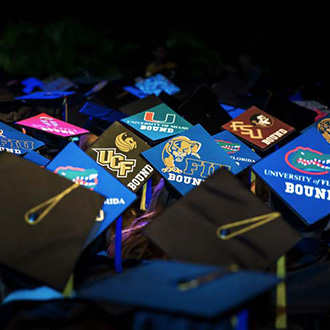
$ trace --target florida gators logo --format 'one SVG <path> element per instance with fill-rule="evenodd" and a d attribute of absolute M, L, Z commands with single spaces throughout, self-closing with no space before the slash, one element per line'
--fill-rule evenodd
<path fill-rule="evenodd" d="M 172 139 L 168 141 L 163 149 L 162 154 L 162 161 L 166 167 L 161 169 L 164 172 L 169 172 L 182 173 L 182 171 L 176 166 L 175 162 L 181 162 L 188 156 L 194 156 L 200 159 L 200 155 L 197 153 L 200 149 L 202 144 L 199 142 L 190 140 L 188 137 L 183 136 L 179 136 Z"/>
<path fill-rule="evenodd" d="M 56 168 L 57 169 L 53 172 L 55 173 L 62 176 L 75 183 L 82 185 L 91 190 L 94 190 L 98 183 L 98 172 L 94 169 L 89 169 L 79 168 L 68 166 L 61 166 Z"/>
<path fill-rule="evenodd" d="M 241 148 L 240 144 L 227 141 L 221 140 L 215 140 L 218 145 L 228 154 L 232 154 L 237 153 L 240 149 Z"/>
<path fill-rule="evenodd" d="M 306 174 L 317 175 L 321 175 L 328 174 L 330 170 L 330 155 L 324 154 L 320 152 L 307 147 L 302 147 L 300 146 L 286 153 L 285 158 L 286 164 L 295 170 Z"/>

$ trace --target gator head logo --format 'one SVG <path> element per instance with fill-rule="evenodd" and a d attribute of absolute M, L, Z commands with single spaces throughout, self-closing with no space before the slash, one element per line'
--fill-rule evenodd
<path fill-rule="evenodd" d="M 68 166 L 61 166 L 55 169 L 54 173 L 55 173 L 62 176 L 75 183 L 82 185 L 91 190 L 94 190 L 98 183 L 98 172 L 94 169 L 87 169 L 79 168 Z"/>
<path fill-rule="evenodd" d="M 168 141 L 163 149 L 162 154 L 162 161 L 166 167 L 161 170 L 164 172 L 171 172 L 182 173 L 182 170 L 176 167 L 175 162 L 182 162 L 186 156 L 194 156 L 200 159 L 198 152 L 202 144 L 196 141 L 192 141 L 188 138 L 184 136 L 180 136 L 172 139 Z"/>
<path fill-rule="evenodd" d="M 137 148 L 137 142 L 131 137 L 127 136 L 127 133 L 125 132 L 123 133 L 118 135 L 115 140 L 115 144 L 117 148 L 123 152 L 128 152 L 136 148 Z"/>
<path fill-rule="evenodd" d="M 233 154 L 239 151 L 241 147 L 240 144 L 227 141 L 221 140 L 215 140 L 218 145 L 228 154 Z"/>
<path fill-rule="evenodd" d="M 330 143 L 330 118 L 325 118 L 318 123 L 317 128 L 318 130 L 326 140 Z"/>
<path fill-rule="evenodd" d="M 328 174 L 330 170 L 330 155 L 324 154 L 318 151 L 307 148 L 300 146 L 286 153 L 285 158 L 286 163 L 293 169 L 306 174 L 321 175 Z"/>

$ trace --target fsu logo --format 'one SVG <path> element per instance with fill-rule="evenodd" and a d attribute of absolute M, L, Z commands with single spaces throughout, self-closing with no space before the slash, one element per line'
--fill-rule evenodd
<path fill-rule="evenodd" d="M 330 170 L 330 155 L 324 154 L 320 152 L 307 147 L 302 147 L 300 146 L 286 153 L 285 158 L 286 164 L 295 170 L 306 174 L 317 175 L 321 175 L 328 174 Z"/>
<path fill-rule="evenodd" d="M 106 167 L 112 171 L 116 173 L 116 177 L 121 178 L 127 178 L 128 173 L 132 172 L 136 165 L 136 159 L 127 159 L 126 155 L 121 153 L 117 153 L 115 148 L 92 148 L 97 154 L 97 158 L 96 162 L 100 165 Z"/>
<path fill-rule="evenodd" d="M 230 128 L 234 131 L 241 131 L 239 132 L 243 135 L 249 135 L 251 139 L 263 139 L 263 137 L 261 129 L 259 128 L 256 129 L 254 125 L 248 125 L 243 123 L 245 122 L 241 121 L 233 121 L 230 126 Z"/>
<path fill-rule="evenodd" d="M 162 124 L 172 124 L 175 122 L 176 116 L 175 114 L 166 114 L 166 116 L 164 120 L 155 120 L 154 117 L 155 114 L 156 113 L 147 111 L 144 116 L 144 121 L 149 122 L 157 123 Z"/>
<path fill-rule="evenodd" d="M 125 132 L 123 133 L 118 135 L 115 140 L 115 144 L 118 149 L 123 152 L 128 152 L 136 148 L 137 148 L 137 142 L 131 137 L 127 136 L 127 133 Z"/>
<path fill-rule="evenodd" d="M 260 113 L 259 113 L 252 115 L 250 118 L 250 123 L 255 126 L 261 128 L 268 128 L 272 126 L 274 122 L 272 118 Z"/>
<path fill-rule="evenodd" d="M 241 148 L 240 144 L 227 141 L 221 140 L 215 140 L 218 145 L 228 154 L 232 154 L 237 153 L 240 149 Z"/>
<path fill-rule="evenodd" d="M 98 172 L 94 169 L 89 169 L 79 168 L 68 166 L 61 166 L 56 168 L 57 169 L 53 172 L 64 177 L 73 182 L 86 187 L 87 188 L 91 190 L 94 190 L 98 183 Z"/>
<path fill-rule="evenodd" d="M 201 146 L 201 143 L 196 141 L 192 141 L 188 138 L 184 136 L 181 136 L 174 138 L 167 142 L 162 152 L 162 161 L 166 167 L 161 170 L 164 172 L 169 172 L 182 173 L 182 170 L 176 167 L 175 162 L 182 162 L 186 156 L 194 156 L 200 159 L 198 152 Z"/>

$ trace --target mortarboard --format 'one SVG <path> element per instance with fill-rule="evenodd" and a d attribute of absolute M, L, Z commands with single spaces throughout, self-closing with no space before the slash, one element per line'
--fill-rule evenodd
<path fill-rule="evenodd" d="M 283 219 L 280 213 L 271 210 L 230 173 L 224 169 L 220 169 L 197 188 L 193 190 L 167 209 L 144 228 L 144 233 L 172 259 L 189 262 L 208 264 L 226 265 L 235 264 L 243 268 L 257 270 L 263 270 L 272 264 L 298 242 L 300 236 Z"/>
<path fill-rule="evenodd" d="M 157 170 L 180 194 L 184 194 L 199 184 L 220 167 L 224 167 L 236 174 L 242 170 L 217 144 L 214 139 L 206 131 L 201 125 L 196 125 L 190 129 L 170 139 L 143 153 L 142 154 Z"/>
<path fill-rule="evenodd" d="M 86 102 L 79 112 L 85 115 L 98 119 L 111 123 L 118 121 L 126 117 L 127 116 L 118 111 L 111 109 L 107 107 L 103 106 L 90 102 Z"/>
<path fill-rule="evenodd" d="M 127 125 L 131 127 L 141 135 L 151 141 L 155 142 L 183 132 L 187 130 L 193 126 L 164 103 L 161 104 L 149 109 L 121 120 L 123 122 Z"/>
<path fill-rule="evenodd" d="M 271 96 L 264 109 L 268 114 L 275 116 L 282 121 L 294 127 L 299 131 L 305 128 L 314 122 L 315 116 L 316 118 L 316 113 L 306 108 L 294 103 L 284 99 L 278 97 L 274 95 Z"/>
<path fill-rule="evenodd" d="M 280 281 L 275 275 L 258 272 L 233 271 L 228 267 L 221 267 L 200 265 L 167 261 L 152 261 L 126 270 L 121 274 L 113 276 L 105 276 L 78 290 L 77 296 L 81 298 L 99 302 L 106 302 L 124 306 L 135 307 L 141 310 L 161 311 L 172 314 L 206 318 L 213 318 L 235 310 L 249 302 L 261 294 L 270 290 Z"/>
<path fill-rule="evenodd" d="M 163 92 L 168 93 L 166 94 L 172 95 L 177 93 L 180 92 L 180 88 L 174 84 L 168 79 L 161 74 L 157 74 L 153 76 L 148 78 L 139 80 L 135 85 L 139 90 L 148 95 L 154 94 L 154 95 L 158 96 Z"/>
<path fill-rule="evenodd" d="M 244 109 L 234 106 L 225 104 L 220 102 L 221 107 L 229 114 L 231 118 L 235 118 L 243 113 L 246 109 Z"/>
<path fill-rule="evenodd" d="M 154 173 L 154 168 L 143 159 L 140 155 L 141 152 L 149 149 L 150 147 L 139 137 L 118 122 L 115 122 L 109 127 L 87 151 L 87 154 L 96 161 L 99 165 L 103 167 L 116 178 L 134 192 L 137 192 L 143 185 Z"/>
<path fill-rule="evenodd" d="M 46 92 L 35 92 L 31 94 L 25 95 L 18 97 L 14 98 L 17 100 L 52 100 L 59 99 L 73 95 L 76 92 L 72 91 L 68 92 L 58 91 L 50 91 Z"/>
<path fill-rule="evenodd" d="M 38 149 L 44 145 L 44 143 L 11 127 L 1 122 L 0 123 L 0 152 L 5 151 L 19 155 L 24 154 L 30 151 Z"/>
<path fill-rule="evenodd" d="M 71 81 L 67 78 L 63 77 L 59 77 L 59 78 L 52 80 L 47 81 L 43 81 L 42 90 L 46 92 L 50 92 L 59 91 L 63 92 L 68 90 L 71 88 L 76 88 L 77 86 Z"/>
<path fill-rule="evenodd" d="M 78 147 L 73 143 L 69 143 L 45 168 L 75 183 L 77 183 L 106 197 L 103 207 L 87 240 L 85 246 L 89 245 L 93 240 L 107 229 L 113 221 L 125 211 L 136 199 L 137 196 L 111 175 Z"/>
<path fill-rule="evenodd" d="M 225 129 L 246 141 L 259 149 L 263 151 L 273 146 L 296 130 L 291 126 L 284 123 L 276 118 L 253 106 L 234 119 L 222 126 Z"/>
<path fill-rule="evenodd" d="M 140 99 L 141 99 L 145 98 L 148 94 L 143 93 L 142 91 L 132 86 L 124 86 L 123 88 L 125 91 L 130 93 Z"/>
<path fill-rule="evenodd" d="M 0 250 L 0 263 L 14 270 L 33 278 L 59 290 L 63 290 L 80 254 L 84 243 L 104 202 L 104 197 L 94 192 L 88 190 L 46 170 L 24 159 L 4 152 L 0 157 L 0 181 L 4 192 L 0 201 L 1 215 L 1 223 L 0 240 L 2 248 Z"/>
<path fill-rule="evenodd" d="M 178 109 L 177 112 L 181 115 L 187 120 L 194 125 L 200 123 L 210 134 L 214 134 L 218 133 L 222 125 L 232 119 L 228 114 L 220 105 L 215 96 L 209 88 L 205 86 L 199 86 L 196 91 L 186 99 Z"/>
<path fill-rule="evenodd" d="M 23 158 L 32 162 L 40 166 L 44 167 L 48 164 L 50 160 L 47 158 L 41 155 L 37 152 L 33 151 L 29 151 L 29 152 L 25 154 Z"/>
<path fill-rule="evenodd" d="M 213 136 L 213 137 L 218 145 L 237 163 L 243 170 L 254 163 L 255 163 L 261 159 L 257 154 L 241 141 L 228 131 L 223 131 Z"/>
<path fill-rule="evenodd" d="M 71 137 L 80 135 L 90 132 L 87 130 L 60 120 L 43 113 L 18 122 L 16 124 L 23 126 L 32 128 L 58 136 L 66 138 L 67 137 Z"/>
<path fill-rule="evenodd" d="M 329 206 L 330 192 L 328 188 L 330 184 L 330 146 L 317 130 L 316 128 L 311 128 L 295 139 L 253 166 L 253 170 L 295 213 L 309 225 L 321 220 L 330 214 Z"/>
<path fill-rule="evenodd" d="M 124 113 L 126 115 L 130 116 L 136 114 L 154 107 L 162 103 L 163 103 L 162 100 L 154 95 L 150 95 L 144 98 L 130 103 L 119 108 L 120 112 Z"/>

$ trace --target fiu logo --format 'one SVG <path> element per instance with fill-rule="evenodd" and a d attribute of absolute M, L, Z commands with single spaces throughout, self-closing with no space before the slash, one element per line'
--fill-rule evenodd
<path fill-rule="evenodd" d="M 121 153 L 117 153 L 115 148 L 92 148 L 97 153 L 97 157 L 96 162 L 100 165 L 106 167 L 112 171 L 116 173 L 116 177 L 121 178 L 127 178 L 128 173 L 132 172 L 136 165 L 136 159 L 127 159 L 126 155 Z"/>
<path fill-rule="evenodd" d="M 166 114 L 166 116 L 164 120 L 155 120 L 154 117 L 155 113 L 153 112 L 146 111 L 144 117 L 144 121 L 149 122 L 157 123 L 162 124 L 172 124 L 175 122 L 176 116 L 175 114 Z"/>
<path fill-rule="evenodd" d="M 239 132 L 243 135 L 249 135 L 251 139 L 263 139 L 262 132 L 260 128 L 258 128 L 256 129 L 254 125 L 250 125 L 246 124 L 245 125 L 243 121 L 232 121 L 230 127 L 233 131 L 241 131 Z"/>
<path fill-rule="evenodd" d="M 306 174 L 317 175 L 321 175 L 328 174 L 330 170 L 330 155 L 324 154 L 318 151 L 314 150 L 310 148 L 300 146 L 286 153 L 285 158 L 286 164 L 295 170 Z"/>
<path fill-rule="evenodd" d="M 175 162 L 182 162 L 186 156 L 192 155 L 200 159 L 198 152 L 201 147 L 201 143 L 196 141 L 192 141 L 188 138 L 184 136 L 180 136 L 172 139 L 167 142 L 162 152 L 162 161 L 166 167 L 161 170 L 164 172 L 169 172 L 182 173 L 182 170 L 176 167 Z"/>
<path fill-rule="evenodd" d="M 60 175 L 73 182 L 86 187 L 87 188 L 91 190 L 94 190 L 98 183 L 98 172 L 94 169 L 89 169 L 79 168 L 68 166 L 59 166 L 61 167 L 57 167 L 54 173 Z"/>
<path fill-rule="evenodd" d="M 330 118 L 326 118 L 326 119 L 321 120 L 317 126 L 318 131 L 319 131 L 326 140 L 330 143 Z"/>
<path fill-rule="evenodd" d="M 14 139 L 5 138 L 4 134 L 3 136 L 3 130 L 2 132 L 0 131 L 0 140 L 0 148 L 8 148 L 21 149 L 25 150 L 30 151 L 34 149 L 34 142 Z"/>
<path fill-rule="evenodd" d="M 118 135 L 115 139 L 115 144 L 118 149 L 123 152 L 127 152 L 132 151 L 132 150 L 137 148 L 137 142 L 131 137 L 127 136 L 127 133 L 125 132 L 123 133 Z"/>

